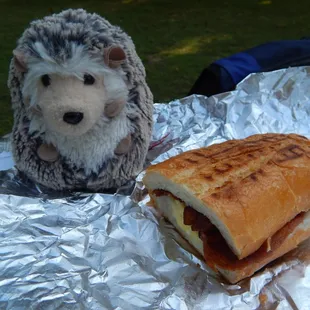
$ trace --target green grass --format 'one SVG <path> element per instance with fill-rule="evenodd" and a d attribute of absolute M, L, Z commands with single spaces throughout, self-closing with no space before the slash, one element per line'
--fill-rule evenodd
<path fill-rule="evenodd" d="M 309 7 L 309 0 L 289 1 L 284 0 L 270 1 L 246 0 L 242 1 L 232 0 L 96 0 L 83 1 L 63 0 L 51 1 L 50 5 L 40 0 L 0 0 L 0 136 L 11 131 L 12 122 L 12 114 L 9 95 L 6 84 L 8 69 L 11 53 L 15 46 L 16 41 L 31 20 L 71 7 L 73 8 L 82 7 L 92 12 L 96 12 L 107 18 L 111 22 L 120 26 L 133 37 L 138 53 L 145 64 L 149 84 L 154 94 L 155 102 L 167 102 L 174 99 L 184 97 L 202 69 L 213 61 L 217 59 L 270 40 L 295 39 L 305 36 L 310 36 Z"/>

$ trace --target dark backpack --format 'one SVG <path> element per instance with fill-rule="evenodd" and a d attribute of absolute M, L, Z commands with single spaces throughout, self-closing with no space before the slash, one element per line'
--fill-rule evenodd
<path fill-rule="evenodd" d="M 234 90 L 238 83 L 251 73 L 272 71 L 289 67 L 303 66 L 310 65 L 310 38 L 303 38 L 300 40 L 290 40 L 276 41 L 263 44 L 239 53 L 237 53 L 225 58 L 219 59 L 203 70 L 191 89 L 188 95 L 197 94 L 209 96 L 216 94 Z"/>

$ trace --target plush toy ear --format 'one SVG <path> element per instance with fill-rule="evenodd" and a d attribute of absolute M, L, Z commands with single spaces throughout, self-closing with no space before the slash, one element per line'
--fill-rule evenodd
<path fill-rule="evenodd" d="M 126 59 L 126 55 L 124 51 L 121 47 L 117 46 L 113 46 L 106 48 L 104 51 L 104 60 L 107 65 L 112 68 L 116 68 L 120 66 L 125 60 Z"/>
<path fill-rule="evenodd" d="M 14 57 L 14 61 L 16 69 L 23 73 L 27 71 L 26 57 L 25 56 L 22 52 L 18 50 L 14 50 L 13 53 Z"/>

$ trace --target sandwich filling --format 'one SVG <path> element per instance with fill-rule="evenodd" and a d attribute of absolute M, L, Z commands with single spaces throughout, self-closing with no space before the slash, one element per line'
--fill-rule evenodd
<path fill-rule="evenodd" d="M 290 236 L 299 225 L 307 230 L 310 223 L 310 212 L 301 212 L 274 234 L 267 239 L 258 250 L 243 259 L 239 259 L 232 251 L 218 229 L 210 221 L 206 216 L 198 212 L 190 206 L 186 206 L 183 202 L 168 191 L 160 190 L 154 190 L 151 194 L 157 205 L 164 215 L 177 229 L 204 257 L 209 266 L 215 270 L 217 269 L 234 270 L 241 269 L 248 265 L 260 264 L 267 260 L 272 256 L 274 251 L 278 249 Z"/>

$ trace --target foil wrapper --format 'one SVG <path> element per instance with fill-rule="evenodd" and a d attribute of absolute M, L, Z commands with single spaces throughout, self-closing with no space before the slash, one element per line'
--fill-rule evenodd
<path fill-rule="evenodd" d="M 15 169 L 10 150 L 9 137 L 0 139 L 0 309 L 161 309 L 165 310 L 212 309 L 310 309 L 310 240 L 303 243 L 298 248 L 270 264 L 250 278 L 235 285 L 229 285 L 219 278 L 197 257 L 193 254 L 189 246 L 168 222 L 160 218 L 154 209 L 148 206 L 149 198 L 141 182 L 143 171 L 134 182 L 121 188 L 115 193 L 57 193 L 49 191 L 19 175 Z M 243 138 L 253 134 L 271 132 L 296 133 L 310 137 L 310 70 L 307 66 L 251 75 L 241 82 L 234 91 L 207 98 L 202 96 L 192 96 L 164 104 L 155 104 L 153 137 L 147 160 L 149 165 L 160 162 L 187 150 L 209 145 L 235 138 Z"/>

